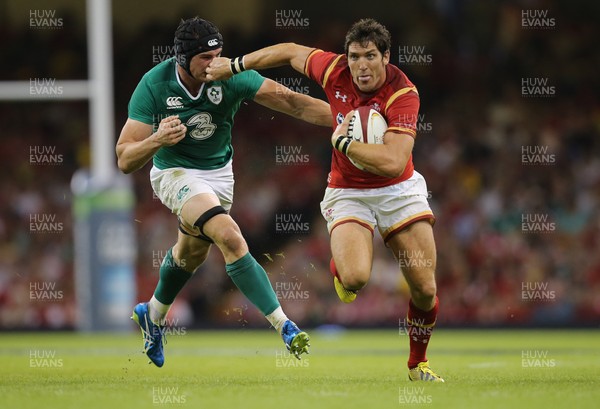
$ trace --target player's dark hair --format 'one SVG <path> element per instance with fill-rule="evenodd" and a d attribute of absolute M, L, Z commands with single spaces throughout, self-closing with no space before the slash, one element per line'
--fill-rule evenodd
<path fill-rule="evenodd" d="M 185 20 L 182 19 L 175 33 L 174 39 L 175 53 L 177 62 L 191 75 L 190 66 L 191 59 L 196 55 L 203 52 L 221 48 L 223 45 L 223 38 L 218 29 L 212 22 L 196 17 Z"/>
<path fill-rule="evenodd" d="M 363 46 L 366 46 L 368 42 L 373 42 L 379 51 L 383 54 L 391 49 L 391 35 L 385 26 L 375 20 L 370 18 L 362 19 L 352 25 L 346 35 L 344 49 L 347 56 L 350 43 L 356 42 Z"/>

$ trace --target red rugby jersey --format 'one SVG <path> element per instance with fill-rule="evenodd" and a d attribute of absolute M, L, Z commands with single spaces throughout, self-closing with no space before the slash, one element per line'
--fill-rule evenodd
<path fill-rule="evenodd" d="M 305 69 L 305 74 L 320 84 L 324 90 L 331 107 L 334 129 L 341 123 L 346 114 L 350 111 L 361 106 L 370 106 L 382 114 L 388 124 L 388 131 L 401 134 L 408 134 L 414 138 L 416 134 L 416 123 L 418 115 L 419 101 L 417 89 L 400 69 L 390 64 L 386 65 L 386 80 L 382 87 L 373 93 L 366 94 L 360 91 L 353 81 L 348 64 L 346 56 L 316 49 L 307 58 Z M 396 184 L 411 177 L 414 170 L 411 154 L 402 174 L 396 178 L 389 178 L 358 169 L 351 163 L 347 157 L 333 148 L 331 167 L 328 179 L 328 186 L 336 188 L 376 188 Z"/>

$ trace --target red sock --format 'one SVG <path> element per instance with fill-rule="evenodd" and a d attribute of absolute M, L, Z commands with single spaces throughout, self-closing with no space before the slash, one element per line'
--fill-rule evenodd
<path fill-rule="evenodd" d="M 429 311 L 423 311 L 416 307 L 410 299 L 409 303 L 409 307 L 407 316 L 408 332 L 410 344 L 410 353 L 408 363 L 409 370 L 415 367 L 421 362 L 427 361 L 426 354 L 427 348 L 436 319 L 439 305 L 439 301 L 436 295 L 434 307 Z"/>
<path fill-rule="evenodd" d="M 333 276 L 339 278 L 337 279 L 341 281 L 339 275 L 337 271 L 333 257 L 332 257 L 330 261 L 330 271 Z"/>

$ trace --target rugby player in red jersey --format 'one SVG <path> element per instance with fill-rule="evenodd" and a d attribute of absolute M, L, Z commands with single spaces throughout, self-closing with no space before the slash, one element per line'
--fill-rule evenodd
<path fill-rule="evenodd" d="M 443 382 L 442 378 L 431 370 L 425 354 L 438 311 L 435 276 L 436 254 L 433 230 L 434 216 L 427 202 L 428 193 L 425 180 L 414 168 L 412 159 L 419 105 L 419 96 L 416 88 L 402 71 L 389 63 L 391 42 L 390 34 L 384 26 L 372 19 L 363 19 L 354 24 L 346 34 L 344 55 L 291 43 L 284 43 L 264 48 L 233 60 L 224 57 L 214 59 L 207 69 L 207 78 L 214 80 L 227 78 L 247 69 L 261 69 L 289 65 L 319 83 L 324 90 L 331 107 L 333 131 L 331 141 L 334 146 L 328 184 L 321 206 L 322 214 L 327 221 L 331 239 L 332 260 L 330 266 L 337 294 L 342 301 L 348 303 L 354 301 L 358 291 L 366 285 L 370 277 L 373 258 L 373 233 L 376 226 L 386 244 L 393 252 L 409 285 L 411 297 L 406 320 L 410 337 L 409 380 Z M 383 115 L 389 125 L 382 144 L 367 144 L 347 139 L 348 126 L 354 109 L 368 105 Z M 358 169 L 348 158 L 360 164 L 365 170 Z"/>

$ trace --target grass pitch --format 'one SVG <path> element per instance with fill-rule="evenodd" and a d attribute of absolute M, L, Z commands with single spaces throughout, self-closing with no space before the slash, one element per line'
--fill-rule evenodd
<path fill-rule="evenodd" d="M 600 396 L 600 331 L 565 330 L 561 331 L 454 331 L 439 329 L 434 334 L 428 354 L 432 367 L 447 379 L 445 384 L 409 383 L 405 365 L 408 347 L 408 339 L 397 331 L 349 331 L 331 334 L 311 331 L 311 354 L 299 362 L 284 351 L 283 344 L 273 331 L 179 332 L 168 337 L 165 366 L 160 369 L 148 364 L 141 352 L 141 335 L 137 332 L 125 335 L 105 334 L 22 334 L 4 333 L 0 337 L 0 408 L 53 408 L 102 409 L 165 408 L 285 408 L 396 408 L 411 407 L 434 408 L 599 408 Z"/>

